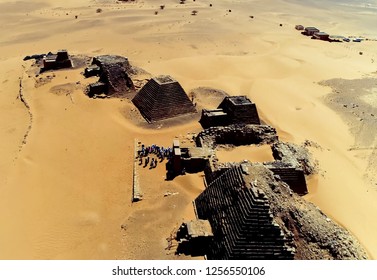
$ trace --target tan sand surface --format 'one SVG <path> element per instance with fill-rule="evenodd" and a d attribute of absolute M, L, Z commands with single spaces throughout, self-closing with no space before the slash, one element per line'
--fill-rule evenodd
<path fill-rule="evenodd" d="M 155 75 L 169 74 L 179 81 L 187 92 L 198 87 L 210 87 L 223 90 L 231 95 L 247 95 L 256 103 L 263 121 L 277 128 L 282 139 L 299 143 L 307 139 L 316 142 L 320 147 L 311 149 L 319 163 L 320 173 L 310 180 L 310 194 L 306 197 L 354 234 L 369 251 L 371 258 L 377 258 L 377 203 L 377 188 L 364 180 L 367 166 L 364 159 L 372 151 L 349 151 L 355 140 L 342 117 L 323 102 L 323 97 L 331 92 L 331 88 L 318 85 L 320 81 L 334 78 L 353 79 L 376 75 L 377 41 L 331 43 L 312 40 L 294 29 L 295 24 L 316 26 L 332 34 L 363 36 L 375 39 L 375 10 L 343 6 L 306 5 L 296 0 L 213 1 L 205 0 L 188 1 L 182 6 L 175 0 L 139 0 L 128 3 L 118 3 L 114 0 L 100 0 L 63 1 L 41 0 L 37 2 L 0 0 L 0 134 L 0 224 L 0 259 L 152 259 L 179 258 L 164 249 L 171 231 L 182 221 L 193 217 L 191 202 L 203 187 L 201 174 L 181 176 L 170 182 L 164 181 L 164 166 L 151 170 L 143 170 L 145 200 L 131 204 L 134 138 L 146 143 L 169 145 L 175 136 L 185 138 L 188 132 L 197 132 L 201 129 L 196 119 L 178 126 L 165 123 L 158 129 L 149 129 L 128 118 L 133 107 L 128 99 L 89 99 L 83 93 L 83 86 L 88 83 L 80 73 L 82 69 L 47 72 L 37 77 L 30 71 L 31 61 L 22 61 L 24 56 L 67 48 L 72 55 L 120 54 L 129 57 L 131 63 Z M 21 79 L 23 95 L 30 110 L 18 99 Z M 178 194 L 164 197 L 166 190 Z M 204 104 L 213 109 L 218 104 Z M 195 17 L 190 14 L 193 10 L 199 11 Z"/>
<path fill-rule="evenodd" d="M 218 147 L 216 150 L 216 155 L 220 162 L 239 162 L 244 160 L 248 160 L 252 162 L 267 162 L 275 160 L 272 155 L 271 147 L 268 145 L 262 145 L 258 146 L 254 145 L 249 145 L 247 146 L 243 146 L 231 148 L 225 147 Z"/>

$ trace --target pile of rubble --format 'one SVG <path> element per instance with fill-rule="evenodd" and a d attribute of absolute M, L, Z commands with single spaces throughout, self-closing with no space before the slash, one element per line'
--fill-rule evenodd
<path fill-rule="evenodd" d="M 228 126 L 223 126 L 211 127 L 202 131 L 197 135 L 196 142 L 197 146 L 201 147 L 205 146 L 208 147 L 213 148 L 217 145 L 222 144 L 229 144 L 238 146 L 242 145 L 259 144 L 270 144 L 276 142 L 278 138 L 275 128 L 267 125 L 232 125 Z"/>

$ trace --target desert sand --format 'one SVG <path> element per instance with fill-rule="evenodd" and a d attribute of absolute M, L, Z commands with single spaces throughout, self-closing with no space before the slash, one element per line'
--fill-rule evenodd
<path fill-rule="evenodd" d="M 36 77 L 31 61 L 22 61 L 28 55 L 67 49 L 73 55 L 119 54 L 128 57 L 131 63 L 154 75 L 169 74 L 179 81 L 187 93 L 199 87 L 219 88 L 231 95 L 246 95 L 256 103 L 263 122 L 276 127 L 281 139 L 299 143 L 307 139 L 316 144 L 310 149 L 319 165 L 319 174 L 310 178 L 309 193 L 306 198 L 355 235 L 368 251 L 372 259 L 377 259 L 377 185 L 372 173 L 376 170 L 375 151 L 377 144 L 375 137 L 360 149 L 355 149 L 357 132 L 351 130 L 346 117 L 327 98 L 334 88 L 319 83 L 337 78 L 346 80 L 376 78 L 377 41 L 371 40 L 360 42 L 334 43 L 312 40 L 294 29 L 294 25 L 315 26 L 331 34 L 377 39 L 376 23 L 377 1 L 333 1 L 257 0 L 221 1 L 197 0 L 179 4 L 178 0 L 139 0 L 120 3 L 115 0 L 97 0 L 64 1 L 41 0 L 36 2 L 0 0 L 0 134 L 0 259 L 172 259 L 181 258 L 165 250 L 170 233 L 183 221 L 194 217 L 191 201 L 204 189 L 202 174 L 181 176 L 172 181 L 164 181 L 165 171 L 162 163 L 154 170 L 140 169 L 145 200 L 131 204 L 134 139 L 149 144 L 170 145 L 174 136 L 190 144 L 189 136 L 202 130 L 197 119 L 179 124 L 166 123 L 152 128 L 131 118 L 134 107 L 127 98 L 89 99 L 83 92 L 83 87 L 91 81 L 81 76 L 82 68 L 47 72 Z M 364 101 L 376 109 L 376 84 Z M 213 109 L 218 103 L 198 98 L 198 105 Z M 265 150 L 256 151 L 256 157 L 266 161 Z M 222 160 L 238 160 L 223 152 Z M 20 100 L 20 89 L 27 106 Z M 190 15 L 194 9 L 198 15 Z M 164 196 L 168 191 L 174 195 Z"/>

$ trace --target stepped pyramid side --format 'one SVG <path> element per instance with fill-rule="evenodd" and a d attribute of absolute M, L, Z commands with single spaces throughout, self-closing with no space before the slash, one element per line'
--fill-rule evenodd
<path fill-rule="evenodd" d="M 153 122 L 178 116 L 190 113 L 195 113 L 196 111 L 194 106 L 179 83 L 169 76 L 159 76 L 151 79 L 139 92 L 133 99 L 132 101 L 139 110 L 140 112 L 148 122 Z"/>
<path fill-rule="evenodd" d="M 197 214 L 199 219 L 208 219 L 213 230 L 214 238 L 212 242 L 209 246 L 208 259 L 293 259 L 294 255 L 290 247 L 287 245 L 289 241 L 284 235 L 278 224 L 274 222 L 268 201 L 264 193 L 252 184 L 247 185 L 243 177 L 242 172 L 240 167 L 233 167 L 217 178 L 207 187 L 205 191 L 196 198 L 195 202 Z"/>

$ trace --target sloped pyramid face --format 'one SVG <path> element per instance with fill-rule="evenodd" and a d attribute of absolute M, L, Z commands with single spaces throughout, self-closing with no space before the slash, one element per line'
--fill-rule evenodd
<path fill-rule="evenodd" d="M 208 259 L 293 259 L 294 255 L 287 243 L 288 241 L 277 223 L 274 222 L 267 197 L 261 190 L 251 184 L 246 184 L 240 167 L 233 167 L 210 183 L 206 189 L 195 199 L 196 212 L 199 219 L 209 220 L 215 237 L 209 246 Z"/>
<path fill-rule="evenodd" d="M 196 110 L 192 103 L 179 83 L 170 76 L 159 76 L 151 79 L 138 93 L 133 99 L 132 101 L 146 120 L 149 122 L 153 122 L 187 114 L 196 112 Z"/>

